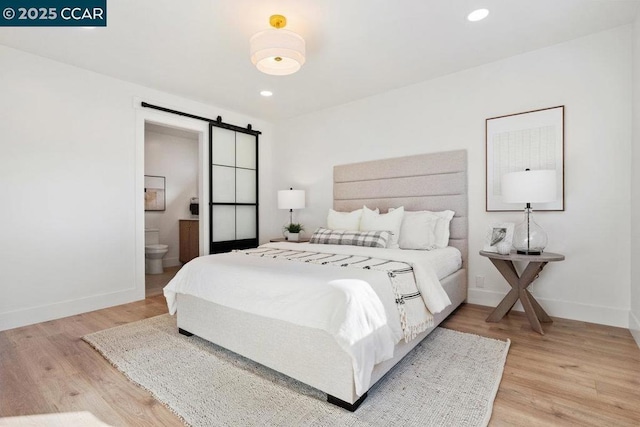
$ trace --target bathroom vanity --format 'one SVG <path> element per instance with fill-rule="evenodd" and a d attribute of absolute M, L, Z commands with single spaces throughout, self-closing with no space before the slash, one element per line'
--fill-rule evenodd
<path fill-rule="evenodd" d="M 199 219 L 181 219 L 179 222 L 179 262 L 186 263 L 199 256 Z"/>

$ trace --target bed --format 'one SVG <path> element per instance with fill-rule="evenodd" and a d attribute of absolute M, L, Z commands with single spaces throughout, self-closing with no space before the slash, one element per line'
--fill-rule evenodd
<path fill-rule="evenodd" d="M 354 365 L 354 359 L 337 340 L 335 336 L 322 329 L 263 315 L 261 311 L 249 312 L 230 304 L 213 302 L 204 298 L 178 292 L 173 295 L 170 305 L 177 314 L 177 323 L 181 333 L 198 336 L 325 392 L 328 401 L 352 411 L 356 409 L 367 396 L 367 390 L 381 378 L 467 298 L 468 231 L 467 210 L 467 164 L 466 151 L 458 150 L 334 166 L 334 196 L 333 207 L 336 211 L 349 212 L 367 206 L 380 208 L 381 213 L 403 205 L 406 211 L 434 211 L 453 210 L 455 214 L 450 223 L 449 246 L 455 248 L 460 258 L 459 268 L 438 280 L 451 303 L 433 317 L 433 324 L 410 341 L 400 340 L 392 349 L 392 354 L 373 366 L 364 390 Z M 295 251 L 313 250 L 324 245 L 284 243 L 265 245 L 266 250 Z M 265 302 L 257 302 L 254 306 L 259 307 Z M 274 282 L 281 279 L 277 276 L 273 276 Z"/>

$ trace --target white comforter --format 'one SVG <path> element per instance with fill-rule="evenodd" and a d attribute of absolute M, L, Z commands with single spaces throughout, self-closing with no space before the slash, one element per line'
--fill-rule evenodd
<path fill-rule="evenodd" d="M 183 267 L 163 290 L 171 314 L 176 313 L 176 293 L 188 294 L 235 309 L 304 326 L 323 330 L 331 334 L 344 351 L 352 357 L 357 394 L 361 395 L 369 388 L 371 373 L 374 365 L 392 357 L 394 345 L 403 337 L 399 317 L 389 279 L 384 271 L 353 269 L 250 256 L 233 252 L 196 258 Z M 450 304 L 449 298 L 440 284 L 436 273 L 426 260 L 436 258 L 433 252 L 380 249 L 350 246 L 272 243 L 266 246 L 320 252 L 370 256 L 407 262 L 413 266 L 417 284 L 431 313 L 437 313 Z M 441 251 L 453 251 L 460 255 L 453 247 Z"/>

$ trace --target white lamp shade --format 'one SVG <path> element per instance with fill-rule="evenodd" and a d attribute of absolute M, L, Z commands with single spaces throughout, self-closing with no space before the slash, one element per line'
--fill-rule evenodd
<path fill-rule="evenodd" d="M 282 190 L 278 192 L 278 209 L 301 209 L 305 208 L 305 190 Z"/>
<path fill-rule="evenodd" d="M 531 170 L 508 173 L 502 176 L 501 182 L 503 201 L 507 203 L 545 203 L 555 201 L 557 197 L 556 174 L 556 170 Z"/>
<path fill-rule="evenodd" d="M 274 75 L 286 75 L 294 73 L 299 70 L 305 61 L 305 40 L 299 35 L 291 31 L 283 29 L 269 29 L 255 34 L 250 40 L 250 54 L 252 63 L 261 71 L 267 74 Z"/>

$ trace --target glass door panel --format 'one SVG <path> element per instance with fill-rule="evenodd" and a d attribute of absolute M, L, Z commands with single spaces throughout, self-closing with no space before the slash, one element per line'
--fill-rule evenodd
<path fill-rule="evenodd" d="M 210 124 L 210 151 L 211 155 L 210 174 L 210 252 L 214 253 L 258 246 L 258 181 L 258 164 L 257 153 L 258 135 L 249 131 L 248 133 L 221 128 Z"/>
<path fill-rule="evenodd" d="M 256 191 L 256 170 L 236 169 L 236 176 L 235 199 L 237 203 L 256 203 L 257 192 Z"/>
<path fill-rule="evenodd" d="M 232 166 L 236 166 L 235 157 L 235 132 L 227 129 L 213 127 L 212 134 L 214 143 L 211 152 L 212 164 Z"/>
<path fill-rule="evenodd" d="M 249 169 L 256 169 L 256 155 L 257 149 L 255 136 L 238 133 L 236 135 L 236 166 L 239 167 Z"/>
<path fill-rule="evenodd" d="M 243 239 L 257 239 L 256 214 L 257 211 L 256 206 L 236 206 L 236 238 L 240 240 Z"/>
<path fill-rule="evenodd" d="M 212 229 L 212 242 L 218 242 L 236 240 L 236 219 L 235 206 L 217 205 L 218 206 L 213 206 L 211 220 L 214 225 Z"/>
<path fill-rule="evenodd" d="M 236 188 L 235 177 L 236 169 L 232 167 L 212 165 L 212 201 L 216 203 L 235 203 L 236 201 L 235 186 Z"/>

